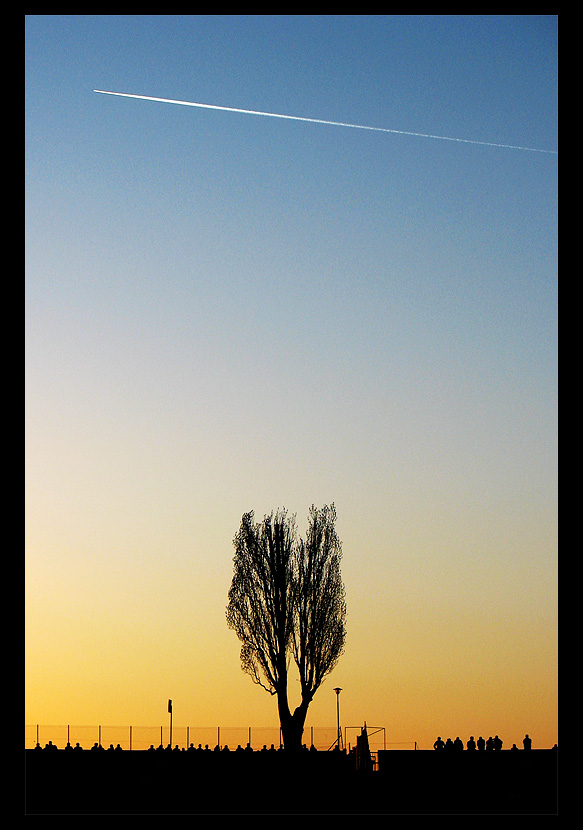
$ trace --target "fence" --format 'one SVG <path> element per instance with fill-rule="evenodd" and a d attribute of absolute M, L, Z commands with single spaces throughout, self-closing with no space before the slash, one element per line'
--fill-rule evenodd
<path fill-rule="evenodd" d="M 90 749 L 95 743 L 105 748 L 119 746 L 124 750 L 146 750 L 153 746 L 167 746 L 170 742 L 170 726 L 114 726 L 40 725 L 25 725 L 25 749 L 32 749 L 38 744 L 43 747 L 50 742 L 61 750 L 69 743 L 72 747 L 78 743 L 83 749 Z M 172 746 L 186 749 L 191 745 L 213 748 L 217 745 L 222 748 L 236 749 L 238 745 L 245 747 L 248 743 L 254 751 L 262 750 L 263 746 L 279 748 L 282 744 L 280 727 L 220 727 L 172 726 Z M 337 727 L 312 727 L 304 729 L 304 741 L 308 746 L 312 745 L 319 751 L 327 751 L 335 746 L 338 734 Z M 375 753 L 379 750 L 397 748 L 395 744 L 387 743 L 385 727 L 369 728 L 369 744 L 371 752 Z M 356 744 L 357 727 L 345 727 L 344 732 L 344 748 L 349 749 Z M 398 744 L 399 749 L 415 749 L 415 742 L 411 741 L 408 745 Z"/>

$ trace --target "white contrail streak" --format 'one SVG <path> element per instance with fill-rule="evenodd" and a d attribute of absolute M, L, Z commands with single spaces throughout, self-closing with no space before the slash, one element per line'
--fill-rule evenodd
<path fill-rule="evenodd" d="M 558 151 L 506 144 L 459 138 L 371 126 L 362 125 L 291 115 L 252 110 L 171 99 L 95 89 L 94 92 L 109 95 L 165 103 L 243 114 L 276 118 L 356 129 L 374 131 L 439 140 L 525 151 L 543 153 L 558 154 Z"/>

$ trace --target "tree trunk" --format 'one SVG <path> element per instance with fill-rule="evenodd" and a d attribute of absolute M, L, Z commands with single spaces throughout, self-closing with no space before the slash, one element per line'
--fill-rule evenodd
<path fill-rule="evenodd" d="M 290 711 L 287 699 L 287 694 L 278 695 L 278 704 L 281 730 L 283 739 L 284 749 L 290 752 L 300 752 L 302 747 L 302 739 L 307 712 L 310 700 L 303 700 L 295 710 L 293 714 Z"/>

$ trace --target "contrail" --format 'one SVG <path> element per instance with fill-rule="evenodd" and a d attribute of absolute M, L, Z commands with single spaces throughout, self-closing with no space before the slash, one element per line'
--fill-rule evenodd
<path fill-rule="evenodd" d="M 165 103 L 243 114 L 299 121 L 355 129 L 373 131 L 446 141 L 541 153 L 558 154 L 558 151 L 506 144 L 445 136 L 393 129 L 298 116 L 230 107 L 134 94 L 100 90 L 94 90 L 94 92 L 109 95 Z"/>

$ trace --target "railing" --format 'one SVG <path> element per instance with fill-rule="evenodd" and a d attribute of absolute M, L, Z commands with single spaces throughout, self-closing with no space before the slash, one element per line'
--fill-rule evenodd
<path fill-rule="evenodd" d="M 166 746 L 170 745 L 170 726 L 166 726 L 46 725 L 25 725 L 25 749 L 32 749 L 38 744 L 43 748 L 50 742 L 61 750 L 69 743 L 73 748 L 77 743 L 84 749 L 90 749 L 96 744 L 105 748 L 118 746 L 124 750 L 146 750 L 151 747 Z M 172 746 L 185 750 L 191 745 L 211 748 L 228 746 L 231 750 L 249 744 L 254 751 L 273 745 L 277 750 L 282 743 L 280 727 L 221 727 L 172 726 Z M 338 733 L 336 727 L 312 727 L 304 729 L 303 741 L 308 747 L 312 745 L 319 751 L 327 751 L 336 745 Z M 387 743 L 385 728 L 370 729 L 369 744 L 371 752 L 392 748 L 413 749 L 415 742 L 411 741 L 407 745 Z M 350 743 L 356 745 L 356 727 L 344 729 L 345 749 L 350 749 Z M 346 744 L 346 737 L 355 739 Z M 351 730 L 350 735 L 345 734 L 347 729 Z"/>

